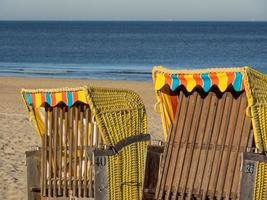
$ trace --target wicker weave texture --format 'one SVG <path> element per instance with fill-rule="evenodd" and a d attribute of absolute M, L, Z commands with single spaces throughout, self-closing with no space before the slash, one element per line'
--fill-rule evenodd
<path fill-rule="evenodd" d="M 253 125 L 254 133 L 255 140 L 257 148 L 262 152 L 267 152 L 267 88 L 266 90 L 267 82 L 267 76 L 251 68 L 247 67 L 245 69 L 245 86 L 248 99 L 248 103 L 247 114 L 251 116 Z M 259 162 L 257 165 L 257 174 L 255 180 L 254 199 L 259 200 L 263 199 L 267 199 L 267 163 Z"/>
<path fill-rule="evenodd" d="M 139 96 L 133 92 L 126 90 L 94 88 L 89 88 L 88 93 L 88 98 L 97 123 L 99 127 L 106 144 L 115 145 L 120 141 L 130 136 L 147 133 L 147 118 L 144 105 Z M 142 184 L 144 168 L 144 158 L 147 142 L 139 142 L 127 146 L 120 151 L 117 155 L 109 157 L 109 199 L 132 200 L 137 200 L 142 198 Z"/>
<path fill-rule="evenodd" d="M 253 122 L 254 129 L 256 142 L 256 146 L 258 147 L 260 151 L 267 151 L 267 119 L 266 121 L 267 113 L 267 88 L 266 90 L 267 82 L 267 76 L 263 74 L 260 73 L 252 68 L 246 67 L 245 74 L 246 72 L 245 81 L 245 85 L 248 99 L 249 103 L 248 111 L 248 115 L 251 115 Z"/>
<path fill-rule="evenodd" d="M 254 198 L 254 199 L 259 200 L 263 200 L 267 199 L 267 167 L 267 163 L 265 162 L 257 162 L 257 169 L 255 181 Z"/>

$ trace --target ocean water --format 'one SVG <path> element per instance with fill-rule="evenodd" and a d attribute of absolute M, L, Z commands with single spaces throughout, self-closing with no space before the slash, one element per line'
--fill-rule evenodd
<path fill-rule="evenodd" d="M 143 22 L 46 22 L 0 21 L 0 76 L 20 76 L 74 78 L 97 79 L 134 80 L 151 80 L 151 70 L 154 65 L 161 65 L 174 69 L 218 67 L 251 66 L 267 74 L 267 22 Z"/>

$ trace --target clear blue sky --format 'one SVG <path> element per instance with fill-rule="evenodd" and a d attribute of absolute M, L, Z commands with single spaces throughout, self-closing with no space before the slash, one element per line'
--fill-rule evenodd
<path fill-rule="evenodd" d="M 267 0 L 0 0 L 0 20 L 194 20 L 239 21 L 267 21 Z"/>

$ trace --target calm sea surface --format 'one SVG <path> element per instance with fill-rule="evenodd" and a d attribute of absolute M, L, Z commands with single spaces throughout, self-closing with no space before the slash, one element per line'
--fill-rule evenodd
<path fill-rule="evenodd" d="M 218 67 L 228 67 L 249 65 L 267 74 L 267 22 L 160 22 L 6 22 L 0 21 L 0 76 L 29 76 L 73 78 L 104 79 L 139 80 L 151 80 L 151 66 L 158 65 L 163 65 L 170 68 L 195 68 Z"/>

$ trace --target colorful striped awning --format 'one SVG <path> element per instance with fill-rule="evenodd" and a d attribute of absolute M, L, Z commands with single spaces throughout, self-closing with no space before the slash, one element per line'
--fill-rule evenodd
<path fill-rule="evenodd" d="M 171 91 L 175 91 L 178 87 L 182 85 L 186 88 L 189 93 L 196 87 L 201 87 L 207 93 L 213 86 L 217 86 L 222 93 L 231 85 L 235 91 L 240 91 L 244 90 L 244 86 L 243 75 L 239 68 L 234 68 L 228 71 L 220 70 L 222 71 L 210 70 L 198 70 L 200 71 L 188 70 L 184 71 L 182 70 L 170 71 L 172 70 L 167 70 L 161 67 L 155 67 L 153 70 L 153 76 L 156 92 L 162 88 L 166 85 L 168 85 Z"/>
<path fill-rule="evenodd" d="M 85 90 L 83 89 L 74 90 L 68 89 L 70 90 L 66 89 L 64 90 L 61 89 L 57 90 L 26 90 L 22 92 L 25 100 L 28 106 L 32 106 L 36 108 L 40 107 L 45 105 L 45 103 L 52 107 L 53 107 L 62 102 L 68 106 L 70 107 L 71 106 L 78 101 L 82 102 L 87 104 L 86 96 L 85 94 Z"/>
<path fill-rule="evenodd" d="M 160 109 L 162 117 L 162 121 L 164 129 L 164 136 L 165 142 L 167 139 L 167 131 L 174 120 L 177 108 L 178 103 L 177 95 L 175 91 L 179 86 L 184 86 L 188 92 L 192 92 L 196 87 L 202 88 L 204 92 L 209 92 L 212 87 L 215 86 L 222 92 L 225 92 L 228 87 L 231 87 L 237 92 L 243 91 L 245 89 L 244 80 L 244 68 L 230 68 L 208 69 L 186 70 L 169 70 L 163 67 L 154 67 L 152 72 L 154 84 L 154 87 L 157 93 L 157 97 L 158 105 L 160 105 Z"/>

